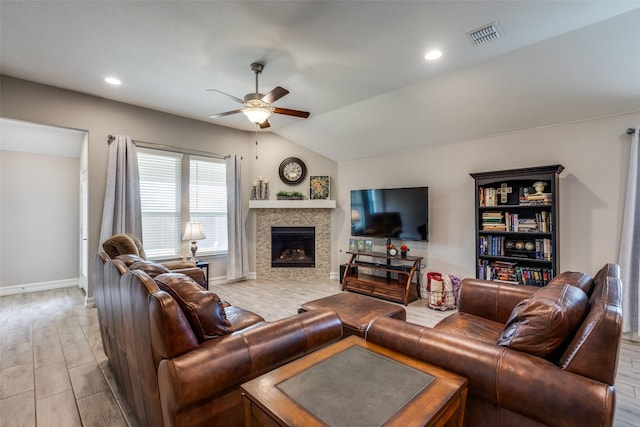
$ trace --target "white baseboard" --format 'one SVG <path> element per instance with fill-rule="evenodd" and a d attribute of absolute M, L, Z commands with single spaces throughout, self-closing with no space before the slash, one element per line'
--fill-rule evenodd
<path fill-rule="evenodd" d="M 28 293 L 70 287 L 79 287 L 79 278 L 74 278 L 72 279 L 68 279 L 44 282 L 7 286 L 0 286 L 0 296 L 17 295 L 15 294 Z"/>
<path fill-rule="evenodd" d="M 246 278 L 248 280 L 256 280 L 257 278 L 257 273 L 255 272 L 249 272 Z"/>
<path fill-rule="evenodd" d="M 339 272 L 330 272 L 330 280 L 338 280 L 340 279 L 340 275 Z"/>
<path fill-rule="evenodd" d="M 85 298 L 85 302 L 84 307 L 87 308 L 93 308 L 96 306 L 94 297 L 90 297 L 86 296 Z"/>

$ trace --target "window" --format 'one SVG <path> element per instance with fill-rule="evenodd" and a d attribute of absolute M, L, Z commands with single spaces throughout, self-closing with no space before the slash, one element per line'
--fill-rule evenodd
<path fill-rule="evenodd" d="M 182 236 L 186 223 L 190 221 L 201 222 L 206 236 L 205 240 L 198 241 L 198 254 L 227 252 L 227 221 L 226 166 L 223 160 L 153 149 L 137 148 L 137 152 L 140 180 L 143 238 L 145 252 L 150 259 L 181 257 Z"/>
<path fill-rule="evenodd" d="M 189 163 L 190 178 L 189 183 L 189 207 L 191 222 L 201 222 L 206 239 L 198 242 L 198 253 L 221 251 L 227 251 L 227 201 L 226 178 L 226 164 L 222 161 L 213 161 L 209 159 L 191 156 Z"/>

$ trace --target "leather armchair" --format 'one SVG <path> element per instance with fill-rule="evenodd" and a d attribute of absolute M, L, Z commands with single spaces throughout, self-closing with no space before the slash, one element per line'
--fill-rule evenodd
<path fill-rule="evenodd" d="M 563 273 L 552 280 L 548 286 L 568 284 L 582 289 L 588 297 L 586 312 L 575 331 L 565 338 L 556 356 L 543 357 L 496 343 L 505 336 L 505 331 L 513 319 L 513 313 L 531 301 L 539 288 L 512 285 L 474 279 L 465 279 L 461 286 L 458 312 L 444 319 L 433 328 L 424 327 L 387 318 L 376 318 L 369 326 L 366 336 L 368 340 L 467 377 L 469 381 L 469 391 L 465 413 L 465 426 L 612 426 L 615 409 L 615 379 L 621 334 L 621 286 L 618 265 L 608 263 L 594 278 L 582 273 Z M 528 328 L 524 327 L 519 331 L 525 333 Z"/>

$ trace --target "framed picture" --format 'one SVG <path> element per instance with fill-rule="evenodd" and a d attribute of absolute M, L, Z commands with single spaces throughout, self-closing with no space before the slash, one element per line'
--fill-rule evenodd
<path fill-rule="evenodd" d="M 365 252 L 365 241 L 363 240 L 357 240 L 357 252 Z"/>
<path fill-rule="evenodd" d="M 330 176 L 310 176 L 310 199 L 323 200 L 328 200 L 330 197 Z"/>
<path fill-rule="evenodd" d="M 358 250 L 358 239 L 353 239 L 352 237 L 349 241 L 349 251 L 350 251 L 354 252 Z"/>
<path fill-rule="evenodd" d="M 364 242 L 365 248 L 365 252 L 372 252 L 373 250 L 373 240 L 366 239 Z"/>

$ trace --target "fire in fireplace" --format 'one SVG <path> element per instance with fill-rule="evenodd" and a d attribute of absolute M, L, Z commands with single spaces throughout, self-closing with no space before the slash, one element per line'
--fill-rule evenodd
<path fill-rule="evenodd" d="M 315 227 L 271 227 L 271 267 L 315 267 Z"/>

